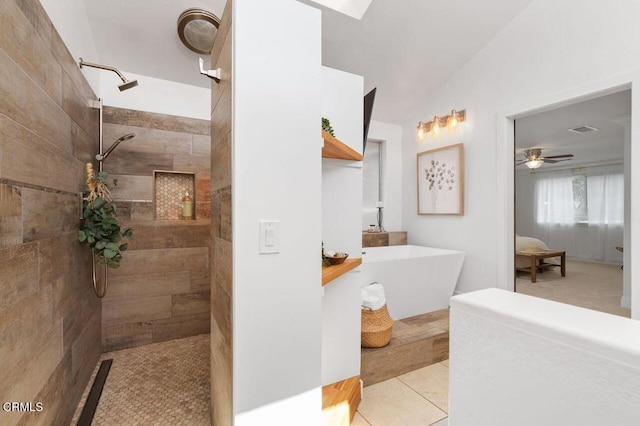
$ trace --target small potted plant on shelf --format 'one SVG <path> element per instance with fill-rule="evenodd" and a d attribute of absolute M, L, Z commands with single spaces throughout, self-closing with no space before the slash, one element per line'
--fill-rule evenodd
<path fill-rule="evenodd" d="M 335 137 L 334 131 L 330 123 L 330 120 L 326 118 L 323 117 L 322 120 L 322 130 L 326 131 L 328 133 L 332 136 Z"/>

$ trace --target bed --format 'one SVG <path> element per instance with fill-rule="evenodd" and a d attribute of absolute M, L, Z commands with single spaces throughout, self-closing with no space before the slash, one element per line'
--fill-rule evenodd
<path fill-rule="evenodd" d="M 515 247 L 515 251 L 529 251 L 537 249 L 540 250 L 550 250 L 548 246 L 542 241 L 536 238 L 523 236 L 516 234 Z M 529 261 L 525 259 L 520 259 L 516 258 L 515 265 L 516 268 L 525 268 L 529 266 Z M 555 263 L 560 263 L 560 258 L 552 258 L 549 260 Z"/>

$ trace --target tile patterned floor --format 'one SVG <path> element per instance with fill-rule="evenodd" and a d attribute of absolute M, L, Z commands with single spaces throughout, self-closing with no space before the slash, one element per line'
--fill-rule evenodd
<path fill-rule="evenodd" d="M 92 425 L 130 425 L 210 425 L 209 401 L 210 387 L 209 357 L 210 339 L 208 334 L 106 353 L 100 359 L 114 359 Z M 357 426 L 448 426 L 448 360 L 437 363 L 364 388 L 364 396 L 352 425 Z M 100 365 L 97 365 L 71 424 L 76 424 L 96 373 Z"/>
<path fill-rule="evenodd" d="M 106 353 L 101 356 L 101 360 L 112 358 L 113 362 L 92 424 L 96 426 L 105 425 L 125 425 L 129 426 L 142 425 L 210 425 L 210 338 L 208 334 Z M 76 424 L 98 368 L 98 364 L 71 423 Z"/>
<path fill-rule="evenodd" d="M 446 360 L 364 388 L 364 395 L 352 425 L 361 426 L 424 426 L 433 425 L 441 426 L 448 425 L 448 360 Z"/>

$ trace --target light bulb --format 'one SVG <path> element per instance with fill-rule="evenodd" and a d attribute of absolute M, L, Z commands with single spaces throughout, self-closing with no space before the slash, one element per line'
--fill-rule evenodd
<path fill-rule="evenodd" d="M 418 141 L 422 141 L 425 139 L 426 135 L 425 126 L 423 122 L 419 122 L 418 127 L 417 125 L 416 140 Z"/>
<path fill-rule="evenodd" d="M 536 169 L 540 167 L 544 162 L 543 160 L 531 160 L 525 163 L 528 168 L 532 169 Z"/>
<path fill-rule="evenodd" d="M 440 120 L 436 115 L 433 120 L 431 126 L 430 133 L 433 138 L 437 138 L 440 134 L 441 130 Z"/>
<path fill-rule="evenodd" d="M 451 114 L 447 119 L 447 128 L 448 132 L 452 133 L 456 133 L 459 129 L 459 122 L 458 113 L 454 110 L 452 110 Z"/>

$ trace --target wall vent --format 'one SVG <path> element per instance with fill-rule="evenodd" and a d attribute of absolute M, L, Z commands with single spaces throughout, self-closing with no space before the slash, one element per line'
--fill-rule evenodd
<path fill-rule="evenodd" d="M 594 127 L 588 126 L 584 125 L 586 126 L 581 126 L 574 128 L 569 129 L 570 133 L 571 132 L 582 134 L 597 131 L 600 129 Z"/>

